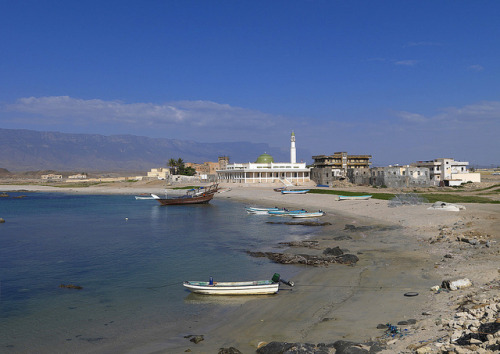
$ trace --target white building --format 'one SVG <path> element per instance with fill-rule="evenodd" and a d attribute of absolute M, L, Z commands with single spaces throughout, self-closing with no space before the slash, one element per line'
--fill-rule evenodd
<path fill-rule="evenodd" d="M 410 165 L 417 167 L 425 167 L 429 168 L 431 182 L 436 185 L 444 185 L 453 186 L 468 182 L 480 182 L 480 173 L 472 173 L 467 169 L 469 162 L 456 161 L 451 158 L 439 158 L 431 161 L 419 161 Z"/>
<path fill-rule="evenodd" d="M 219 182 L 246 183 L 274 183 L 281 182 L 287 185 L 298 185 L 310 181 L 310 169 L 306 167 L 306 163 L 301 162 L 297 164 L 296 159 L 295 136 L 293 131 L 291 137 L 290 158 L 291 162 L 282 162 L 276 163 L 271 155 L 265 153 L 259 156 L 255 162 L 228 164 L 225 170 L 217 170 L 218 178 Z"/>

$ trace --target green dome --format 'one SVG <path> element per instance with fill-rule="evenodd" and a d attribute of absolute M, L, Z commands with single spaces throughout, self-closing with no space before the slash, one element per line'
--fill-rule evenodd
<path fill-rule="evenodd" d="M 259 156 L 255 162 L 256 163 L 274 163 L 274 160 L 272 156 L 266 153 L 264 153 Z"/>

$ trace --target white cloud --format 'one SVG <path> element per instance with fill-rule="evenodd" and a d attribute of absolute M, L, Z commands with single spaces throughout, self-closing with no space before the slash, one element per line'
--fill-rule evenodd
<path fill-rule="evenodd" d="M 436 130 L 455 128 L 458 123 L 466 134 L 467 130 L 466 127 L 488 124 L 491 124 L 491 128 L 495 129 L 495 124 L 500 124 L 500 102 L 496 101 L 483 101 L 475 104 L 468 105 L 461 107 L 448 107 L 440 109 L 440 112 L 428 117 L 415 113 L 403 111 L 395 112 L 395 115 L 400 118 L 405 122 L 423 124 L 428 124 L 429 129 Z"/>
<path fill-rule="evenodd" d="M 282 125 L 283 117 L 243 108 L 207 101 L 189 101 L 169 102 L 164 104 L 144 103 L 125 103 L 121 101 L 108 101 L 97 99 L 87 100 L 65 96 L 53 96 L 51 97 L 34 97 L 20 98 L 15 103 L 4 106 L 7 111 L 25 114 L 22 118 L 23 122 L 51 125 L 68 125 L 87 126 L 112 125 L 117 127 L 116 131 L 124 131 L 124 125 L 137 134 L 145 134 L 145 128 L 152 129 L 154 134 L 159 130 L 172 132 L 176 130 L 187 136 L 191 129 L 191 138 L 201 138 L 204 134 L 208 138 L 210 134 L 220 136 L 223 130 L 229 135 L 233 134 L 241 139 L 242 135 L 263 133 Z"/>
<path fill-rule="evenodd" d="M 443 44 L 436 42 L 420 41 L 422 42 L 410 42 L 403 47 L 405 47 L 425 46 L 440 46 Z"/>
<path fill-rule="evenodd" d="M 394 65 L 407 66 L 413 66 L 415 65 L 420 61 L 416 60 L 402 60 L 398 61 L 395 61 Z"/>
<path fill-rule="evenodd" d="M 470 65 L 468 68 L 469 70 L 479 72 L 484 70 L 484 67 L 480 65 L 476 65 L 478 64 L 474 65 Z"/>
<path fill-rule="evenodd" d="M 404 120 L 408 122 L 420 123 L 424 123 L 429 121 L 429 119 L 419 114 L 415 113 L 408 112 L 404 111 L 399 111 L 401 112 L 396 112 L 396 115 Z"/>
<path fill-rule="evenodd" d="M 365 117 L 358 119 L 339 116 L 335 119 L 318 121 L 311 117 L 286 117 L 209 101 L 181 101 L 162 104 L 148 103 L 126 103 L 119 101 L 107 101 L 98 99 L 86 100 L 63 96 L 51 97 L 35 97 L 21 98 L 14 103 L 2 107 L 5 112 L 0 118 L 1 126 L 17 129 L 54 130 L 76 133 L 95 133 L 107 135 L 129 134 L 204 142 L 245 141 L 264 143 L 287 149 L 290 131 L 295 130 L 297 137 L 297 148 L 301 151 L 308 150 L 312 155 L 329 154 L 338 151 L 372 154 L 379 161 L 406 163 L 419 159 L 430 159 L 445 155 L 473 161 L 480 156 L 485 162 L 498 160 L 497 136 L 500 129 L 500 101 L 483 101 L 460 107 L 445 107 L 431 114 L 407 111 L 392 112 L 392 120 L 390 115 Z"/>

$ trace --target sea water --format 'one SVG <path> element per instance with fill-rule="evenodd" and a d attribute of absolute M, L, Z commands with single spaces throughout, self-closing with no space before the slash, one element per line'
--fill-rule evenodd
<path fill-rule="evenodd" d="M 186 334 L 206 318 L 231 307 L 231 301 L 213 301 L 207 296 L 192 294 L 181 285 L 184 280 L 209 280 L 210 276 L 219 281 L 270 279 L 275 272 L 288 279 L 298 268 L 273 263 L 264 258 L 255 258 L 248 255 L 247 250 L 269 251 L 276 250 L 280 242 L 304 239 L 313 231 L 306 226 L 265 223 L 276 218 L 264 215 L 247 215 L 243 204 L 234 202 L 229 198 L 215 198 L 210 204 L 162 207 L 154 200 L 135 200 L 134 196 L 114 195 L 77 195 L 61 193 L 24 193 L 25 197 L 15 198 L 22 193 L 9 193 L 9 197 L 0 198 L 0 216 L 6 220 L 0 227 L 0 352 L 12 353 L 99 352 L 113 352 L 120 347 L 138 347 L 161 338 L 164 343 Z M 83 289 L 64 288 L 60 285 L 76 285 Z"/>

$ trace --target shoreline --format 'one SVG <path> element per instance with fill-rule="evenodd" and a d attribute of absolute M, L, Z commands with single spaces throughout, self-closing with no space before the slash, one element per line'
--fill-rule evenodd
<path fill-rule="evenodd" d="M 408 327 L 409 335 L 397 339 L 381 340 L 388 342 L 386 352 L 412 352 L 408 347 L 427 343 L 432 347 L 433 339 L 444 336 L 443 328 L 436 319 L 452 319 L 456 302 L 469 294 L 485 294 L 485 284 L 499 280 L 498 265 L 499 254 L 500 206 L 493 204 L 465 204 L 466 210 L 458 212 L 427 210 L 428 204 L 390 208 L 387 201 L 377 200 L 353 201 L 335 201 L 332 195 L 307 194 L 301 195 L 281 195 L 268 187 L 232 187 L 230 192 L 217 194 L 214 199 L 228 198 L 239 203 L 251 205 L 307 208 L 311 211 L 322 210 L 328 214 L 320 220 L 335 223 L 337 218 L 356 226 L 399 226 L 386 235 L 376 229 L 353 232 L 353 240 L 336 240 L 331 233 L 332 227 L 323 227 L 315 238 L 322 248 L 338 246 L 349 249 L 351 254 L 359 254 L 360 261 L 353 267 L 337 264 L 326 267 L 296 266 L 299 270 L 295 288 L 265 301 L 253 300 L 246 302 L 230 314 L 224 322 L 218 321 L 218 325 L 206 329 L 204 341 L 194 345 L 186 339 L 178 341 L 176 349 L 189 350 L 195 353 L 215 352 L 222 347 L 234 347 L 244 352 L 256 351 L 258 343 L 276 341 L 318 343 L 329 343 L 339 340 L 362 342 L 379 337 L 385 332 L 376 325 L 412 318 L 417 323 Z M 164 187 L 119 188 L 108 186 L 77 188 L 63 188 L 27 185 L 0 185 L 0 191 L 23 191 L 86 194 L 121 194 L 160 193 Z M 473 284 L 471 288 L 450 292 L 434 293 L 429 288 L 446 279 L 451 280 L 469 277 Z M 481 244 L 473 245 L 457 241 L 455 235 L 474 235 L 481 241 L 481 236 L 491 242 L 489 248 Z M 168 352 L 169 342 L 159 341 L 147 347 L 159 352 Z M 292 253 L 320 252 L 302 248 L 291 248 Z M 404 292 L 418 290 L 419 295 L 412 298 L 403 296 Z M 488 289 L 488 294 L 499 296 L 499 289 Z M 144 352 L 148 348 L 142 347 L 130 352 Z M 343 287 L 337 286 L 340 279 L 344 280 Z"/>

